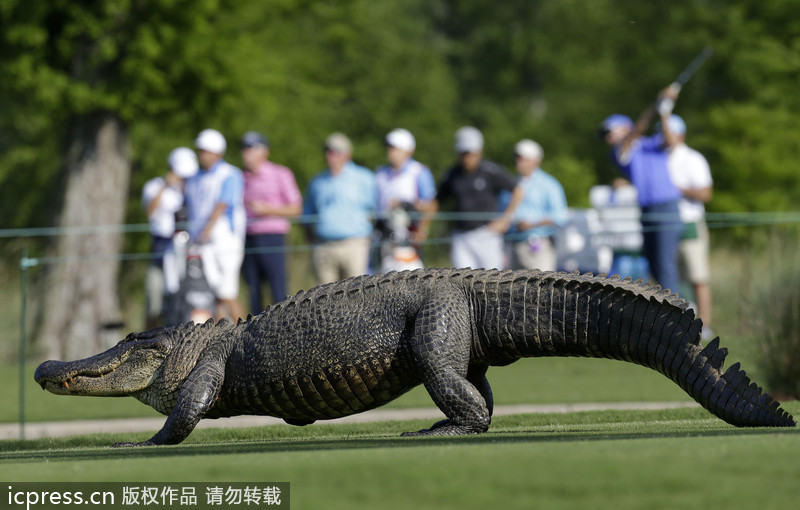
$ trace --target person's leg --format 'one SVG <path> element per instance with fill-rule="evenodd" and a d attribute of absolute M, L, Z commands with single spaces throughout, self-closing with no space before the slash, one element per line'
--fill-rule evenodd
<path fill-rule="evenodd" d="M 246 252 L 243 260 L 242 271 L 248 290 L 250 309 L 250 313 L 257 314 L 262 310 L 261 275 L 259 268 L 259 253 L 256 252 L 261 249 L 259 241 L 259 235 L 247 235 L 245 242 L 245 246 Z"/>
<path fill-rule="evenodd" d="M 451 248 L 450 253 L 452 266 L 456 268 L 475 267 L 477 263 L 472 256 L 467 241 L 468 232 L 460 231 L 452 232 L 451 239 Z"/>
<path fill-rule="evenodd" d="M 711 275 L 709 257 L 709 232 L 705 221 L 697 222 L 697 238 L 682 241 L 680 247 L 681 255 L 686 271 L 686 279 L 693 285 L 698 315 L 703 321 L 705 328 L 710 328 L 712 321 L 712 300 L 710 284 Z"/>
<path fill-rule="evenodd" d="M 159 325 L 159 319 L 162 317 L 164 309 L 164 281 L 162 268 L 153 264 L 149 264 L 147 269 L 146 278 L 146 290 L 145 294 L 146 298 L 145 306 L 146 314 L 145 328 L 149 330 Z"/>
<path fill-rule="evenodd" d="M 504 242 L 503 235 L 495 232 L 486 227 L 482 227 L 469 233 L 467 242 L 471 253 L 477 260 L 477 268 L 492 269 L 503 269 L 505 266 Z"/>
<path fill-rule="evenodd" d="M 643 224 L 644 248 L 646 256 L 650 265 L 652 275 L 661 286 L 674 292 L 679 290 L 680 278 L 678 272 L 677 257 L 682 227 L 678 214 L 677 202 L 671 202 L 666 204 L 661 204 L 647 208 L 646 214 L 651 216 Z"/>
<path fill-rule="evenodd" d="M 342 241 L 337 248 L 337 257 L 341 271 L 341 277 L 345 278 L 362 275 L 367 273 L 368 267 L 370 247 L 371 242 L 369 238 L 353 238 Z"/>
<path fill-rule="evenodd" d="M 338 268 L 332 253 L 333 249 L 332 246 L 333 242 L 326 242 L 314 246 L 312 253 L 313 264 L 317 279 L 318 284 L 330 283 L 339 279 Z"/>
<path fill-rule="evenodd" d="M 287 297 L 287 281 L 286 260 L 285 245 L 284 241 L 285 237 L 283 234 L 265 234 L 263 246 L 265 251 L 260 258 L 261 266 L 261 270 L 269 284 L 272 297 L 274 303 L 281 301 Z"/>
<path fill-rule="evenodd" d="M 244 317 L 244 312 L 238 301 L 240 275 L 244 254 L 244 242 L 233 239 L 228 243 L 222 243 L 215 246 L 217 263 L 220 271 L 220 282 L 216 289 L 217 303 L 217 318 L 228 318 L 235 323 L 240 318 Z"/>

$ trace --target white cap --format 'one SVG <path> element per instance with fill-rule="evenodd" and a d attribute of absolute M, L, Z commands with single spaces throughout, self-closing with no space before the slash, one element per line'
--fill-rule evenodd
<path fill-rule="evenodd" d="M 540 161 L 543 157 L 543 151 L 541 146 L 537 143 L 529 139 L 522 139 L 515 146 L 515 154 L 525 159 L 536 160 Z"/>
<path fill-rule="evenodd" d="M 222 155 L 226 152 L 226 141 L 223 135 L 219 131 L 212 129 L 205 129 L 199 133 L 195 141 L 195 145 L 197 149 L 204 150 L 215 154 Z"/>
<path fill-rule="evenodd" d="M 477 128 L 469 126 L 466 126 L 461 128 L 456 132 L 455 137 L 454 149 L 456 153 L 477 153 L 482 152 L 484 141 L 483 136 Z"/>
<path fill-rule="evenodd" d="M 192 149 L 185 147 L 180 147 L 175 149 L 170 153 L 167 161 L 170 168 L 177 176 L 184 179 L 188 179 L 198 172 L 198 161 L 196 153 Z"/>
<path fill-rule="evenodd" d="M 387 134 L 386 139 L 387 145 L 406 151 L 414 151 L 416 146 L 415 139 L 411 132 L 405 129 L 399 128 L 393 130 Z"/>

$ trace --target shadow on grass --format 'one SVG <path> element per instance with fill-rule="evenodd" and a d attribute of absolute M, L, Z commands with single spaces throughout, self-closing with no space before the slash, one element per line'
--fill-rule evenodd
<path fill-rule="evenodd" d="M 224 455 L 395 448 L 455 447 L 494 444 L 520 444 L 531 443 L 628 440 L 771 435 L 800 435 L 798 428 L 735 428 L 712 419 L 664 421 L 629 423 L 617 428 L 615 423 L 540 425 L 514 425 L 513 418 L 510 426 L 501 426 L 482 435 L 441 437 L 399 437 L 400 431 L 416 429 L 413 425 L 427 426 L 421 422 L 385 422 L 380 433 L 370 432 L 368 426 L 323 425 L 317 433 L 312 426 L 301 430 L 288 427 L 276 427 L 219 431 L 213 429 L 197 431 L 184 444 L 169 446 L 126 448 L 114 448 L 109 445 L 119 441 L 145 441 L 151 434 L 112 435 L 107 434 L 58 439 L 22 441 L 7 441 L 0 444 L 0 462 L 66 461 L 138 458 L 162 458 L 184 456 Z"/>

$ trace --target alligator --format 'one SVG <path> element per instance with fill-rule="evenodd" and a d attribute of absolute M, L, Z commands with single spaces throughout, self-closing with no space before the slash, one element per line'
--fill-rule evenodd
<path fill-rule="evenodd" d="M 34 380 L 54 394 L 102 396 L 132 396 L 168 416 L 162 429 L 146 442 L 117 444 L 127 446 L 177 444 L 185 439 L 201 419 L 246 415 L 269 415 L 296 426 L 356 414 L 385 404 L 422 383 L 446 418 L 425 429 L 403 435 L 452 435 L 482 433 L 489 429 L 494 399 L 486 374 L 488 366 L 505 366 L 524 357 L 569 356 L 617 359 L 649 367 L 671 379 L 712 414 L 735 426 L 795 426 L 794 418 L 747 376 L 738 363 L 721 372 L 727 349 L 720 347 L 718 337 L 703 347 L 701 341 L 702 322 L 679 296 L 656 285 L 617 276 L 533 271 L 506 271 L 439 268 L 355 277 L 303 291 L 235 324 L 227 321 L 190 324 L 133 333 L 105 352 L 73 362 L 46 361 L 37 368 Z"/>

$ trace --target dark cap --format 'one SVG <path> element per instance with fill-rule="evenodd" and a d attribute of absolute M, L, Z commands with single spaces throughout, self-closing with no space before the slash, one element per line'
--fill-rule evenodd
<path fill-rule="evenodd" d="M 246 148 L 258 146 L 269 147 L 269 143 L 266 137 L 265 137 L 260 133 L 256 131 L 249 131 L 243 135 L 241 142 L 241 147 Z"/>

